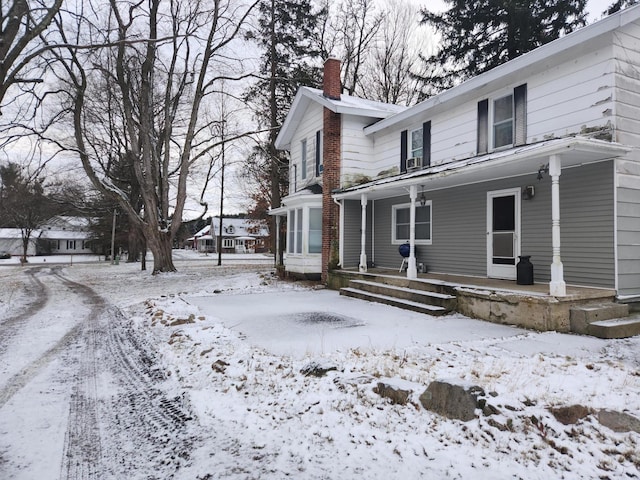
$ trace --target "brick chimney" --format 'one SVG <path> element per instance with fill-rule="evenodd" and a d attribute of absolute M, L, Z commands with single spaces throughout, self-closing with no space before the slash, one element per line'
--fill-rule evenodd
<path fill-rule="evenodd" d="M 340 212 L 332 197 L 332 192 L 340 186 L 341 164 L 341 114 L 335 112 L 324 106 L 323 113 L 323 163 L 322 234 L 322 268 L 321 281 L 326 283 L 330 265 L 334 260 L 337 253 L 339 238 L 339 220 Z M 341 87 L 340 76 L 340 61 L 334 58 L 328 58 L 324 66 L 323 93 L 325 97 L 335 100 L 340 100 Z"/>
<path fill-rule="evenodd" d="M 340 60 L 329 57 L 324 63 L 323 82 L 323 95 L 328 98 L 335 100 L 340 100 L 341 96 L 340 64 Z"/>

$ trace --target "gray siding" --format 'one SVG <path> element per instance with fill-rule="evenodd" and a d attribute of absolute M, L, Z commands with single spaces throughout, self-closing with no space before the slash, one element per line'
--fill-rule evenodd
<path fill-rule="evenodd" d="M 552 256 L 551 227 L 551 179 L 547 174 L 540 182 L 531 174 L 525 176 L 430 192 L 424 191 L 427 198 L 432 201 L 433 223 L 432 245 L 417 245 L 417 261 L 428 266 L 429 271 L 456 274 L 486 276 L 486 204 L 488 191 L 534 185 L 537 194 L 531 201 L 522 200 L 521 249 L 522 255 L 530 255 L 535 268 L 535 282 L 549 281 Z M 560 180 L 561 201 L 561 240 L 565 279 L 567 283 L 611 288 L 615 286 L 614 251 L 614 174 L 612 161 L 563 170 Z M 402 260 L 397 245 L 391 245 L 391 211 L 394 204 L 410 202 L 408 196 L 375 200 L 375 266 L 398 269 Z M 345 231 L 345 248 L 353 243 L 349 236 L 354 235 L 358 238 L 355 243 L 359 245 L 359 203 L 356 208 L 345 208 L 345 225 L 351 225 L 349 232 Z M 350 266 L 347 259 L 357 266 L 357 258 L 353 253 L 360 250 L 358 246 L 345 255 L 345 266 Z"/>
<path fill-rule="evenodd" d="M 361 229 L 361 204 L 359 200 L 344 200 L 344 228 L 343 251 L 343 267 L 347 268 L 358 267 L 360 259 L 361 237 L 360 233 Z M 371 261 L 371 244 L 372 204 L 370 201 L 367 206 L 367 230 L 366 251 L 368 261 Z"/>

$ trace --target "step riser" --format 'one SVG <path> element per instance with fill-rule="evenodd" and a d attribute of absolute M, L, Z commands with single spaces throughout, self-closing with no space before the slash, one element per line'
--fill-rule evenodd
<path fill-rule="evenodd" d="M 415 305 L 410 305 L 402 302 L 401 300 L 395 301 L 391 299 L 381 299 L 377 297 L 369 295 L 364 291 L 360 291 L 356 292 L 352 291 L 340 290 L 340 294 L 346 296 L 359 299 L 388 305 L 420 313 L 437 316 L 449 313 L 449 311 L 445 309 L 439 311 L 435 311 Z"/>
<path fill-rule="evenodd" d="M 602 325 L 590 324 L 587 329 L 587 334 L 604 339 L 616 339 L 632 337 L 640 334 L 640 321 L 618 325 Z"/>
<path fill-rule="evenodd" d="M 389 296 L 405 300 L 439 306 L 453 311 L 456 307 L 457 302 L 455 298 L 449 299 L 445 299 L 426 295 L 427 291 L 425 294 L 419 294 L 408 291 L 400 291 L 388 288 L 381 284 L 375 285 L 363 284 L 351 282 L 350 287 L 369 292 Z"/>
<path fill-rule="evenodd" d="M 438 293 L 454 295 L 455 293 L 454 288 L 436 283 L 432 283 L 428 281 L 415 281 L 407 279 L 408 278 L 375 275 L 367 279 L 373 282 L 401 287 Z"/>
<path fill-rule="evenodd" d="M 625 304 L 617 304 L 612 303 L 601 305 L 587 305 L 580 307 L 575 307 L 570 310 L 570 328 L 572 332 L 583 334 L 592 334 L 590 331 L 590 324 L 596 322 L 619 318 L 623 318 L 629 316 L 629 307 Z"/>

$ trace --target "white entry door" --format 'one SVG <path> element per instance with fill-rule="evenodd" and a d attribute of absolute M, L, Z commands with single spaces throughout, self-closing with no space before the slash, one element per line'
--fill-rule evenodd
<path fill-rule="evenodd" d="M 488 192 L 487 197 L 487 275 L 492 278 L 511 279 L 516 279 L 516 268 L 517 258 L 520 252 L 520 203 L 521 193 L 520 188 Z"/>

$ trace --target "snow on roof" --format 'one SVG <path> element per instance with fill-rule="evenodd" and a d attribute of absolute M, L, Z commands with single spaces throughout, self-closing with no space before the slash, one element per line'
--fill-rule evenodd
<path fill-rule="evenodd" d="M 268 228 L 263 222 L 250 219 L 232 218 L 223 218 L 223 236 L 230 237 L 250 236 L 255 238 L 268 236 Z M 210 235 L 210 224 L 208 224 L 199 231 L 192 237 L 197 238 L 201 238 L 207 235 Z M 213 217 L 212 222 L 214 226 L 214 233 L 218 236 L 219 228 L 219 217 Z"/>
<path fill-rule="evenodd" d="M 286 149 L 289 145 L 292 137 L 310 103 L 315 102 L 336 113 L 368 117 L 375 119 L 383 119 L 407 109 L 406 107 L 380 102 L 342 94 L 339 100 L 329 98 L 324 96 L 322 90 L 309 87 L 301 87 L 296 95 L 275 143 L 277 149 Z"/>

